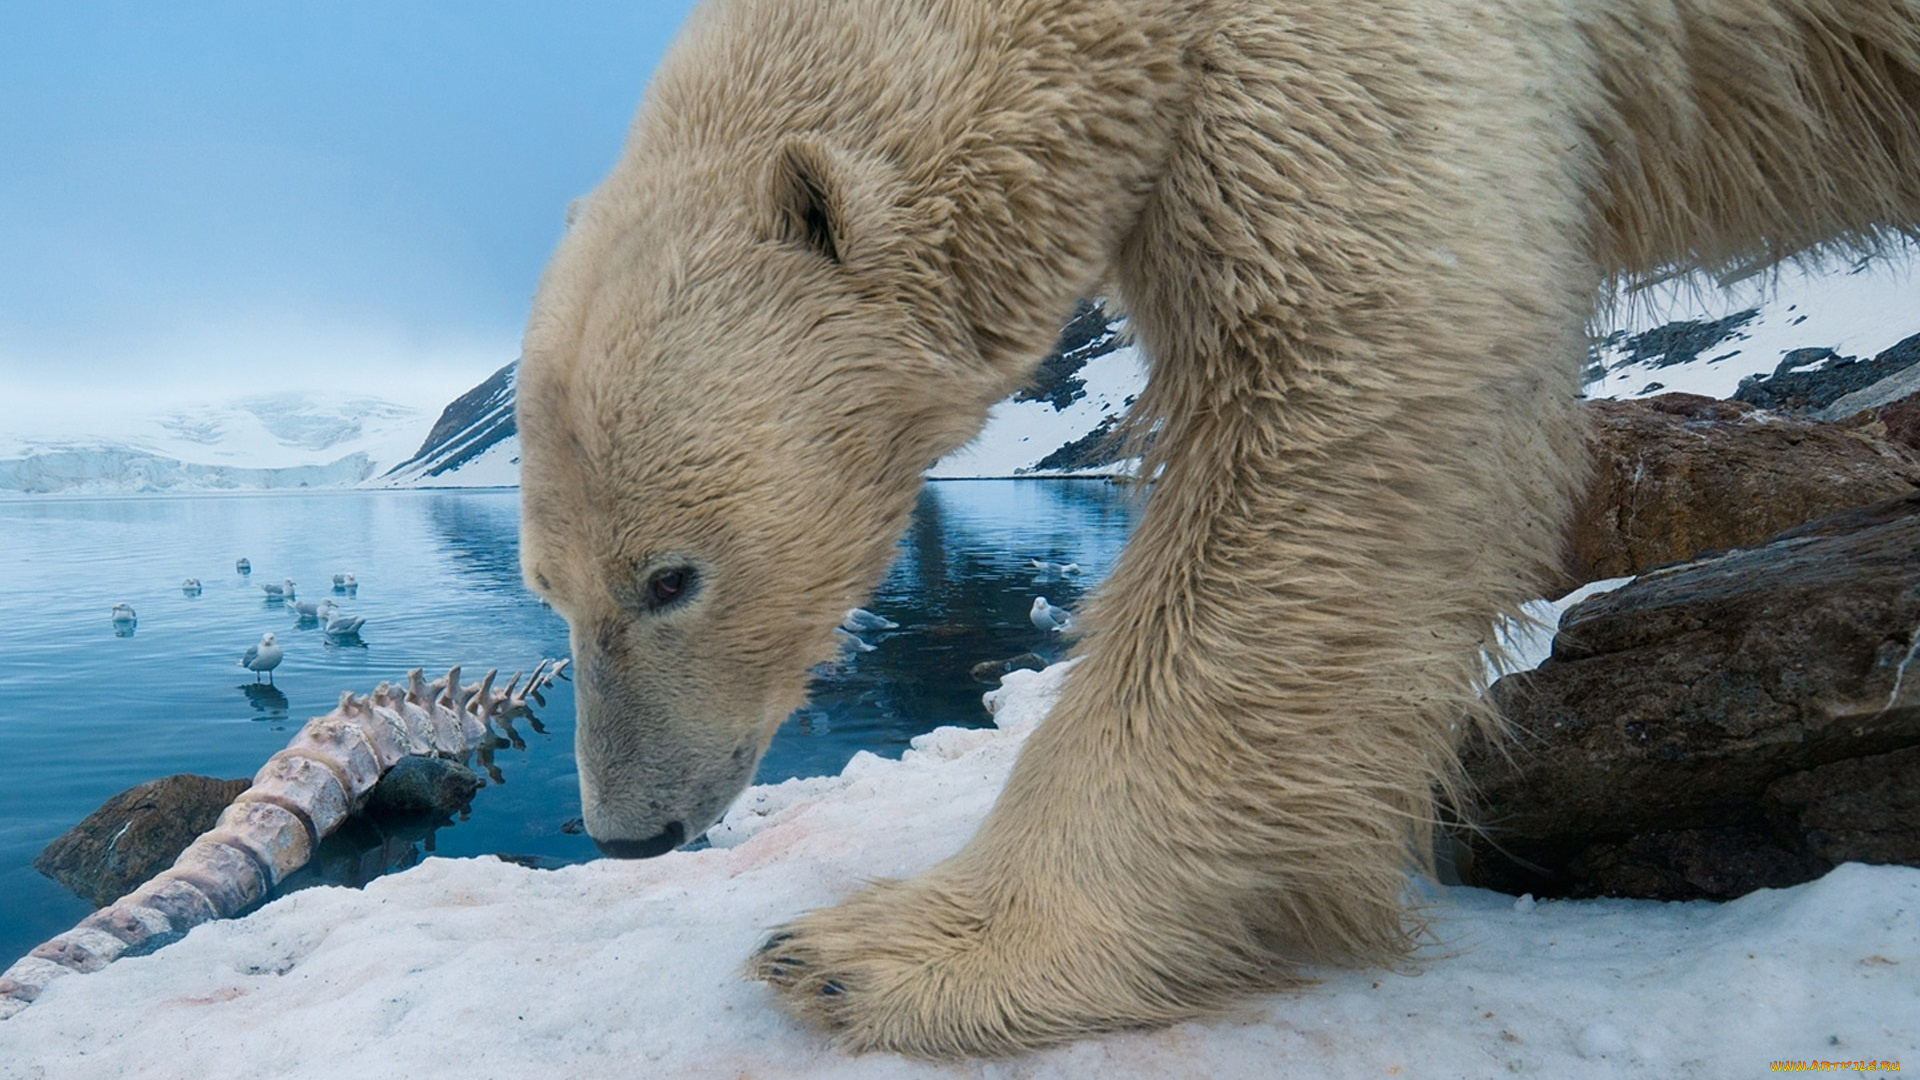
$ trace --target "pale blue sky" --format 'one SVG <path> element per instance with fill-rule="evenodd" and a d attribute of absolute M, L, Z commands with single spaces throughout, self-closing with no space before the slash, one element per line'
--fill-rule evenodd
<path fill-rule="evenodd" d="M 692 0 L 557 2 L 362 0 L 331 2 L 9 0 L 0 5 L 0 391 L 14 408 L 59 408 L 80 399 L 150 402 L 291 388 L 331 388 L 424 403 L 449 396 L 514 358 L 533 284 L 559 235 L 566 202 L 590 188 L 611 164 L 648 76 Z"/>

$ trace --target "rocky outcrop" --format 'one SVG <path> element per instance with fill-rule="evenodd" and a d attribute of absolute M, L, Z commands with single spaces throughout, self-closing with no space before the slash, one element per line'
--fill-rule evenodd
<path fill-rule="evenodd" d="M 1599 401 L 1588 404 L 1596 475 L 1571 525 L 1561 591 L 1595 580 L 1630 575 L 1710 551 L 1757 543 L 1799 523 L 1920 489 L 1920 453 L 1860 426 L 1852 429 L 1764 413 L 1748 405 L 1677 393 L 1635 401 Z"/>
<path fill-rule="evenodd" d="M 1078 375 L 1087 362 L 1114 351 L 1127 342 L 1124 322 L 1107 311 L 1100 301 L 1078 301 L 1074 315 L 1065 324 L 1053 349 L 1039 364 L 1027 385 L 1013 394 L 1011 401 L 1047 401 L 1056 410 L 1063 410 L 1085 395 L 1085 381 Z"/>
<path fill-rule="evenodd" d="M 1829 407 L 1839 400 L 1920 364 L 1920 334 L 1902 340 L 1869 360 L 1839 355 L 1831 349 L 1802 348 L 1788 352 L 1770 376 L 1745 379 L 1733 396 L 1737 400 L 1768 410 L 1811 413 Z"/>
<path fill-rule="evenodd" d="M 1469 746 L 1466 759 L 1484 832 L 1467 837 L 1471 858 L 1462 880 L 1510 891 L 1562 896 L 1635 895 L 1668 899 L 1721 898 L 1809 879 L 1841 861 L 1920 862 L 1920 544 L 1920 493 L 1791 529 L 1764 545 L 1712 555 L 1644 575 L 1629 586 L 1582 602 L 1564 616 L 1551 657 L 1534 671 L 1501 679 L 1488 693 L 1514 730 L 1510 744 Z"/>
<path fill-rule="evenodd" d="M 1894 444 L 1920 451 L 1920 392 L 1893 403 L 1864 410 L 1840 422 L 1841 426 L 1860 431 Z"/>
<path fill-rule="evenodd" d="M 517 436 L 515 416 L 515 383 L 518 361 L 508 364 L 446 406 L 414 456 L 391 469 L 382 481 L 430 485 L 434 479 L 455 472 L 497 445 Z"/>
<path fill-rule="evenodd" d="M 34 862 L 35 868 L 98 907 L 111 903 L 164 870 L 200 835 L 213 827 L 223 810 L 251 783 L 248 779 L 223 780 L 202 776 L 182 774 L 160 778 L 121 792 L 43 849 Z"/>

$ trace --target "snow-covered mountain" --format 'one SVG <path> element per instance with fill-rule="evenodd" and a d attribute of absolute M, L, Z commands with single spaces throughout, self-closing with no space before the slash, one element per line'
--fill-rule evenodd
<path fill-rule="evenodd" d="M 132 417 L 105 417 L 77 424 L 23 410 L 8 418 L 0 435 L 0 494 L 109 494 L 351 487 L 376 476 L 407 456 L 427 426 L 427 411 L 367 396 L 334 396 L 286 392 L 247 397 L 217 404 Z"/>
<path fill-rule="evenodd" d="M 1589 398 L 1632 398 L 1679 390 L 1723 398 L 1737 394 L 1743 382 L 1791 371 L 1808 372 L 1862 362 L 1861 375 L 1920 359 L 1920 251 L 1910 246 L 1873 258 L 1810 267 L 1790 265 L 1726 285 L 1699 275 L 1675 278 L 1623 296 L 1601 320 L 1587 375 Z M 1124 326 L 1099 305 L 1083 303 L 1030 387 L 995 405 L 979 438 L 934 465 L 926 475 L 938 479 L 1110 474 L 1129 470 L 1114 436 L 1127 409 L 1146 384 L 1147 363 L 1125 336 Z M 519 444 L 512 427 L 511 365 L 451 405 L 416 458 L 379 483 L 397 486 L 488 486 L 514 483 Z"/>
<path fill-rule="evenodd" d="M 1124 324 L 1097 302 L 1083 302 L 1065 327 L 1053 352 L 1041 363 L 1031 384 L 993 406 L 981 434 L 972 442 L 937 462 L 925 475 L 937 479 L 1037 476 L 1105 475 L 1129 470 L 1117 429 L 1131 404 L 1146 385 L 1147 369 L 1144 357 L 1126 336 Z"/>
<path fill-rule="evenodd" d="M 517 486 L 519 451 L 514 410 L 517 361 L 500 368 L 493 375 L 446 406 L 414 454 L 365 486 L 377 487 L 476 487 Z"/>
<path fill-rule="evenodd" d="M 1688 392 L 1716 398 L 1735 397 L 1743 381 L 1797 370 L 1828 369 L 1878 357 L 1920 334 L 1920 251 L 1911 245 L 1884 256 L 1812 266 L 1790 265 L 1722 287 L 1700 275 L 1670 280 L 1622 298 L 1606 333 L 1594 348 L 1586 394 L 1592 398 L 1636 398 L 1664 392 Z M 1920 361 L 1920 342 L 1908 346 Z"/>

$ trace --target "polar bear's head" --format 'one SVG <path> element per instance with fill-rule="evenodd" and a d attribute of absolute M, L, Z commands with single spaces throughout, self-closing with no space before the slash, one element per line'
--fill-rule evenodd
<path fill-rule="evenodd" d="M 636 857 L 661 853 L 708 828 L 749 781 L 778 724 L 804 700 L 808 668 L 834 654 L 833 628 L 844 610 L 862 601 L 884 573 L 927 464 L 971 437 L 1011 380 L 986 366 L 955 318 L 933 225 L 891 165 L 802 137 L 778 140 L 758 159 L 634 151 L 584 203 L 542 281 L 527 334 L 518 385 L 525 580 L 568 618 L 577 668 L 577 749 L 586 827 L 605 852 Z"/>

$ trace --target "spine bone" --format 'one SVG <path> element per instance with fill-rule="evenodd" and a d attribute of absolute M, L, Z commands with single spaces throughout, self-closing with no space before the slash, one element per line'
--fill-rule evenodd
<path fill-rule="evenodd" d="M 233 916 L 260 901 L 271 889 L 308 861 L 318 843 L 360 805 L 383 774 L 408 755 L 464 756 L 493 735 L 492 721 L 527 714 L 526 700 L 560 676 L 570 661 L 541 661 L 522 688 L 518 671 L 503 690 L 494 691 L 495 669 L 476 683 L 462 685 L 457 665 L 445 677 L 426 684 L 419 669 L 409 672 L 403 684 L 381 683 L 367 698 L 344 693 L 334 711 L 309 721 L 255 776 L 253 784 L 224 811 L 213 828 L 193 842 L 166 871 L 37 948 L 0 975 L 0 1021 L 21 1012 L 56 978 L 100 969 L 127 952 L 145 952 L 178 938 L 200 923 Z"/>

